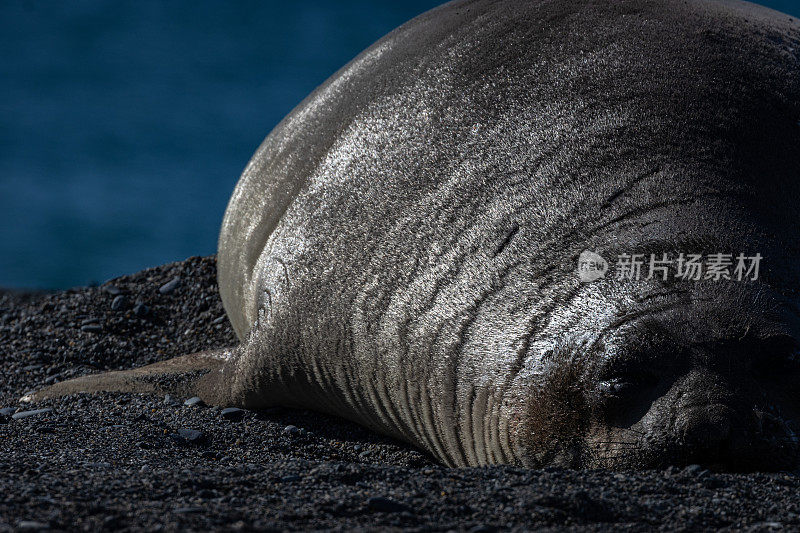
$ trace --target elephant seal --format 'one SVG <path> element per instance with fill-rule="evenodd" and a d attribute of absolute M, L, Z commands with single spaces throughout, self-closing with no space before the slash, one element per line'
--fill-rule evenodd
<path fill-rule="evenodd" d="M 515 464 L 626 468 L 698 463 L 732 469 L 797 468 L 800 389 L 798 282 L 800 259 L 800 25 L 788 16 L 743 2 L 663 0 L 458 0 L 421 15 L 373 45 L 317 89 L 268 136 L 246 168 L 228 205 L 219 240 L 219 287 L 229 319 L 242 342 L 235 348 L 181 358 L 141 369 L 78 379 L 31 395 L 28 400 L 94 390 L 162 391 L 180 389 L 214 404 L 260 408 L 277 405 L 304 407 L 341 416 L 421 447 L 447 465 Z M 730 275 L 689 279 L 660 275 L 626 279 L 607 274 L 584 284 L 575 270 L 579 257 L 597 257 L 736 254 L 764 257 L 759 274 L 740 281 Z"/>

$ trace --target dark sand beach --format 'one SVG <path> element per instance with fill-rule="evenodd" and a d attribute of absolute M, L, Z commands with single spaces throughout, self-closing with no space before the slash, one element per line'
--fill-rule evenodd
<path fill-rule="evenodd" d="M 148 397 L 126 394 L 81 395 L 24 407 L 16 400 L 28 390 L 85 373 L 128 368 L 196 351 L 236 344 L 236 339 L 224 313 L 216 287 L 214 257 L 194 258 L 120 278 L 102 286 L 44 294 L 0 293 L 0 351 L 2 358 L 0 385 L 0 516 L 0 531 L 51 529 L 95 531 L 100 530 L 349 530 L 476 531 L 544 529 L 653 531 L 718 529 L 764 531 L 800 529 L 800 477 L 790 473 L 718 474 L 697 466 L 645 472 L 579 472 L 556 469 L 533 471 L 516 468 L 446 469 L 409 446 L 378 436 L 347 422 L 312 413 L 278 409 L 256 412 L 184 405 L 185 398 Z M 20 418 L 18 412 L 32 409 L 51 409 Z"/>

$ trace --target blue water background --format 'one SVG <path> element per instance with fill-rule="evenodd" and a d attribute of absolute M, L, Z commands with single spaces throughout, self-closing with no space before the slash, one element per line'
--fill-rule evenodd
<path fill-rule="evenodd" d="M 61 288 L 97 282 L 159 264 L 216 252 L 216 237 L 227 201 L 242 169 L 265 136 L 308 93 L 367 46 L 403 22 L 439 4 L 439 0 L 378 2 L 352 0 L 287 2 L 267 1 L 224 1 L 75 0 L 63 1 L 5 0 L 0 3 L 0 287 Z M 793 0 L 762 2 L 792 15 L 800 15 L 800 4 Z"/>

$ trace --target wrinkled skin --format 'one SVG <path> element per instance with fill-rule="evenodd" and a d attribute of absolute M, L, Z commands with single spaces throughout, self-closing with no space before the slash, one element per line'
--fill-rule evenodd
<path fill-rule="evenodd" d="M 745 3 L 702 0 L 488 1 L 455 1 L 413 20 L 363 53 L 310 96 L 270 134 L 245 171 L 230 202 L 220 237 L 219 280 L 225 308 L 243 344 L 219 354 L 190 356 L 148 372 L 204 367 L 211 372 L 186 386 L 212 403 L 257 408 L 279 404 L 311 408 L 339 415 L 420 446 L 450 466 L 502 463 L 624 468 L 694 463 L 735 470 L 797 468 L 800 365 L 797 360 L 800 168 L 800 25 L 788 16 Z M 587 249 L 613 260 L 618 254 L 739 253 L 764 255 L 760 279 L 749 282 L 618 281 L 610 278 L 582 285 L 575 272 L 579 255 Z M 137 371 L 53 387 L 30 399 L 84 390 L 136 390 Z"/>

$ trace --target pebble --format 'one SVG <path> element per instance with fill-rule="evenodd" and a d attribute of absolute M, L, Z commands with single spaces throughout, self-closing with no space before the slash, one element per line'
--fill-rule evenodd
<path fill-rule="evenodd" d="M 205 405 L 202 399 L 198 397 L 195 397 L 188 399 L 184 402 L 184 406 L 191 407 L 197 406 L 198 407 Z"/>
<path fill-rule="evenodd" d="M 190 429 L 179 429 L 177 433 L 178 437 L 186 442 L 195 443 L 199 442 L 203 440 L 205 436 L 203 432 L 201 431 Z"/>
<path fill-rule="evenodd" d="M 9 408 L 4 408 L 0 409 L 0 416 L 4 416 L 8 417 L 13 415 L 16 411 L 16 408 L 15 408 L 7 407 Z"/>
<path fill-rule="evenodd" d="M 214 320 L 213 323 L 214 324 L 219 324 L 223 323 L 226 319 L 226 315 L 222 315 Z"/>
<path fill-rule="evenodd" d="M 373 511 L 389 513 L 397 513 L 407 511 L 408 507 L 401 503 L 385 497 L 372 497 L 367 500 L 367 507 Z"/>
<path fill-rule="evenodd" d="M 683 469 L 683 474 L 689 476 L 700 478 L 704 477 L 709 472 L 701 466 L 697 464 L 689 465 Z"/>
<path fill-rule="evenodd" d="M 180 508 L 176 508 L 174 512 L 177 514 L 188 514 L 199 513 L 203 511 L 204 510 L 200 507 L 184 507 Z"/>
<path fill-rule="evenodd" d="M 89 324 L 81 326 L 81 331 L 88 333 L 98 333 L 102 332 L 102 326 L 98 324 Z"/>
<path fill-rule="evenodd" d="M 37 416 L 48 413 L 54 410 L 51 408 L 45 408 L 43 409 L 34 410 L 28 411 L 24 411 L 13 414 L 12 418 L 16 420 Z"/>
<path fill-rule="evenodd" d="M 168 394 L 164 396 L 163 402 L 164 404 L 173 406 L 178 404 L 179 402 L 174 399 L 171 395 Z"/>
<path fill-rule="evenodd" d="M 41 522 L 33 521 L 20 521 L 17 525 L 18 530 L 44 530 L 51 529 L 49 525 Z"/>
<path fill-rule="evenodd" d="M 119 311 L 124 309 L 128 307 L 129 301 L 127 297 L 123 295 L 120 295 L 115 297 L 111 305 L 111 309 L 114 311 Z"/>
<path fill-rule="evenodd" d="M 159 292 L 164 295 L 170 294 L 178 288 L 180 284 L 180 278 L 176 277 L 167 283 L 163 285 L 159 288 Z"/>
<path fill-rule="evenodd" d="M 143 303 L 139 303 L 134 307 L 133 312 L 134 314 L 139 317 L 143 317 L 148 315 L 150 311 L 148 307 L 144 304 Z"/>
<path fill-rule="evenodd" d="M 105 285 L 102 290 L 108 294 L 112 296 L 117 296 L 121 294 L 122 292 L 119 288 L 114 285 L 108 284 L 110 285 Z"/>
<path fill-rule="evenodd" d="M 300 432 L 299 428 L 293 425 L 288 425 L 290 426 L 286 426 L 283 430 L 283 433 L 289 435 L 296 435 L 300 433 Z"/>
<path fill-rule="evenodd" d="M 492 533 L 496 531 L 497 531 L 497 529 L 491 526 L 485 525 L 478 525 L 469 530 L 469 533 Z"/>
<path fill-rule="evenodd" d="M 236 408 L 227 408 L 222 410 L 221 414 L 222 418 L 227 420 L 236 421 L 240 420 L 244 417 L 245 413 L 244 409 Z"/>

